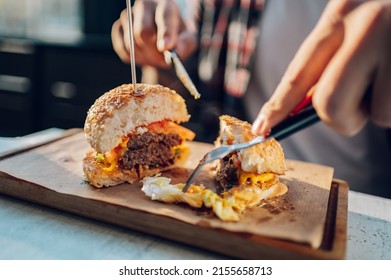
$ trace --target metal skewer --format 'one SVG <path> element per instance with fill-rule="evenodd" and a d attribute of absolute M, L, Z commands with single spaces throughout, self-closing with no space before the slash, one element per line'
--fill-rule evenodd
<path fill-rule="evenodd" d="M 135 95 L 138 95 L 137 90 L 136 83 L 137 85 L 136 72 L 135 60 L 134 45 L 133 25 L 132 15 L 131 4 L 131 0 L 127 0 L 126 2 L 127 6 L 128 22 L 129 26 L 129 31 L 130 51 L 130 57 L 131 73 L 131 77 L 133 88 Z"/>

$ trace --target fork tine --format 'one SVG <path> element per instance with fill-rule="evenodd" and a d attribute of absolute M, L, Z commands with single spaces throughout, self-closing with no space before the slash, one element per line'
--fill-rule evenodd
<path fill-rule="evenodd" d="M 223 151 L 222 147 L 220 147 L 212 150 L 205 154 L 186 182 L 186 183 L 183 189 L 182 188 L 182 192 L 186 192 L 189 187 L 204 165 L 213 161 L 217 159 L 222 157 L 221 154 L 222 150 Z"/>
<path fill-rule="evenodd" d="M 192 173 L 186 182 L 186 183 L 183 189 L 182 188 L 182 192 L 186 192 L 189 187 L 194 180 L 197 175 L 204 165 L 205 163 L 203 159 L 198 165 L 194 171 Z"/>

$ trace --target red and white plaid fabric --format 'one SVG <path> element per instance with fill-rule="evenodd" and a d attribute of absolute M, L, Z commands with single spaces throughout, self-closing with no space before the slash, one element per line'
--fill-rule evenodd
<path fill-rule="evenodd" d="M 202 20 L 200 49 L 199 74 L 201 81 L 208 82 L 215 75 L 220 61 L 222 49 L 226 47 L 226 59 L 223 63 L 225 68 L 224 79 L 224 88 L 227 93 L 236 97 L 241 97 L 246 92 L 250 76 L 252 56 L 254 52 L 258 33 L 258 21 L 264 6 L 265 0 L 203 0 L 204 10 Z"/>

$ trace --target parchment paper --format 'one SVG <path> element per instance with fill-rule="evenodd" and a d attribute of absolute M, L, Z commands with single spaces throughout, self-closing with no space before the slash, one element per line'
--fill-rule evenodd
<path fill-rule="evenodd" d="M 202 227 L 220 228 L 228 231 L 241 232 L 282 239 L 308 244 L 314 248 L 318 248 L 322 241 L 326 216 L 329 192 L 333 174 L 333 168 L 299 161 L 287 160 L 288 173 L 281 179 L 288 187 L 288 192 L 282 196 L 271 200 L 245 212 L 239 222 L 223 222 L 206 210 L 195 210 L 185 205 L 167 204 L 150 200 L 141 190 L 141 183 L 125 184 L 109 188 L 97 189 L 85 182 L 81 162 L 85 154 L 90 148 L 85 140 L 83 132 L 58 141 L 0 161 L 0 171 L 12 176 L 58 192 L 93 200 L 99 200 L 107 203 L 167 216 Z M 169 171 L 163 175 L 172 177 L 174 182 L 186 180 L 189 173 L 207 151 L 214 147 L 209 144 L 194 142 L 190 144 L 191 154 L 187 163 L 181 168 Z M 213 182 L 211 169 L 207 169 L 199 179 L 206 184 Z M 42 202 L 46 198 L 42 197 Z"/>

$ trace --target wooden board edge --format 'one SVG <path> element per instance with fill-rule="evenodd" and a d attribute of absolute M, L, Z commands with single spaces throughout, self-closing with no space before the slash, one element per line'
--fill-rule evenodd
<path fill-rule="evenodd" d="M 332 183 L 337 183 L 339 191 L 338 194 L 338 205 L 336 219 L 335 238 L 333 246 L 334 256 L 338 259 L 345 259 L 346 257 L 347 240 L 348 214 L 348 203 L 349 185 L 344 181 L 338 179 L 334 179 Z"/>
<path fill-rule="evenodd" d="M 83 128 L 72 128 L 64 131 L 59 135 L 47 140 L 37 143 L 29 145 L 26 146 L 20 149 L 13 149 L 9 151 L 1 153 L 0 156 L 0 160 L 3 160 L 11 157 L 34 149 L 43 146 L 51 144 L 55 142 L 74 135 L 83 132 Z"/>
<path fill-rule="evenodd" d="M 63 211 L 99 221 L 160 237 L 228 256 L 233 258 L 248 259 L 340 259 L 344 257 L 346 245 L 347 198 L 348 188 L 341 182 L 337 194 L 346 200 L 338 199 L 345 202 L 338 205 L 335 244 L 330 251 L 312 249 L 307 245 L 248 234 L 236 233 L 218 229 L 207 228 L 189 224 L 169 217 L 156 215 L 147 212 L 114 205 L 108 205 L 101 201 L 87 199 L 69 194 L 63 194 L 35 184 L 3 174 L 0 178 L 0 193 Z M 39 192 L 38 197 L 36 194 L 29 196 L 30 192 Z M 97 208 L 101 208 L 101 211 L 90 211 Z"/>

